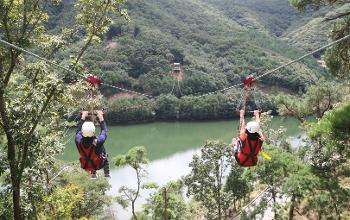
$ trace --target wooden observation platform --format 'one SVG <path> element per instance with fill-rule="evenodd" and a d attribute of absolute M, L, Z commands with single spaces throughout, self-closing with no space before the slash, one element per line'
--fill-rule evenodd
<path fill-rule="evenodd" d="M 184 72 L 181 64 L 179 63 L 173 63 L 172 66 L 172 70 L 171 75 L 173 78 L 179 80 L 177 81 L 182 81 L 184 76 Z"/>

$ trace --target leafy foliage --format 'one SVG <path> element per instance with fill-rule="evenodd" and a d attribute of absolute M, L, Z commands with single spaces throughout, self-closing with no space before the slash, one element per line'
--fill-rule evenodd
<path fill-rule="evenodd" d="M 305 122 L 308 116 L 314 116 L 319 119 L 323 117 L 328 110 L 332 109 L 335 104 L 342 100 L 342 95 L 337 87 L 342 85 L 331 82 L 318 81 L 317 84 L 307 87 L 306 92 L 299 97 L 297 97 L 290 95 L 285 95 L 281 94 L 275 97 L 274 101 L 277 105 L 279 109 L 279 113 L 283 115 L 289 115 L 298 118 L 301 122 Z"/>
<path fill-rule="evenodd" d="M 58 218 L 71 218 L 74 209 L 78 209 L 79 205 L 79 203 L 81 203 L 83 199 L 83 194 L 82 189 L 77 186 L 73 185 L 67 185 L 66 187 L 58 189 L 46 199 L 45 198 L 45 202 L 49 203 L 54 211 L 52 216 L 47 216 L 47 219 Z M 44 219 L 46 219 L 45 216 Z"/>
<path fill-rule="evenodd" d="M 288 6 L 288 2 L 275 1 L 257 4 L 244 1 L 237 2 L 208 0 L 195 2 L 186 0 L 180 0 L 168 2 L 160 1 L 145 2 L 138 0 L 131 0 L 126 5 L 131 13 L 129 23 L 115 18 L 111 25 L 113 32 L 107 33 L 105 44 L 87 50 L 87 55 L 82 58 L 89 72 L 102 76 L 106 83 L 132 89 L 157 96 L 174 92 L 177 97 L 184 95 L 201 94 L 213 91 L 240 82 L 242 78 L 251 73 L 262 73 L 276 66 L 299 56 L 301 52 L 290 47 L 282 41 L 270 36 L 268 32 L 245 27 L 246 23 L 242 22 L 245 16 L 252 17 L 253 23 L 263 21 L 258 26 L 265 30 L 267 26 L 281 26 L 276 29 L 285 29 L 282 24 L 290 21 L 285 16 L 294 9 Z M 302 64 L 298 64 L 263 79 L 262 84 L 270 86 L 274 85 L 296 91 L 314 81 L 324 73 L 311 58 Z M 184 75 L 180 83 L 180 89 L 172 89 L 178 83 L 171 76 L 171 64 L 178 61 L 183 67 Z M 104 88 L 104 92 L 109 95 L 120 91 Z M 266 13 L 270 12 L 277 17 L 270 21 Z M 299 18 L 298 12 L 294 10 L 293 15 Z M 62 16 L 70 12 L 66 10 L 61 12 Z M 247 14 L 239 15 L 240 11 L 247 11 Z M 280 34 L 280 30 L 271 30 Z M 69 55 L 69 50 L 63 54 Z M 255 6 L 253 10 L 247 8 Z"/>
<path fill-rule="evenodd" d="M 131 121 L 135 121 L 140 122 L 153 120 L 155 117 L 154 107 L 153 102 L 146 98 L 142 97 L 134 96 L 136 97 L 123 97 L 117 98 L 112 101 L 108 102 L 108 108 L 109 110 L 106 119 L 110 123 L 123 123 Z"/>
<path fill-rule="evenodd" d="M 177 219 L 182 220 L 188 219 L 187 212 L 187 205 L 183 197 L 183 182 L 180 180 L 177 181 L 169 182 L 166 186 L 161 188 L 157 191 L 152 194 L 148 200 L 144 205 L 144 209 L 143 213 L 148 216 L 152 219 L 161 219 L 159 218 L 168 219 Z"/>
<path fill-rule="evenodd" d="M 251 180 L 248 175 L 244 175 L 244 168 L 241 167 L 237 165 L 233 165 L 231 168 L 230 174 L 228 175 L 227 180 L 225 186 L 225 190 L 230 191 L 232 194 L 233 199 L 232 197 L 234 207 L 234 211 L 237 211 L 238 205 L 239 202 L 240 204 L 242 200 L 245 199 L 252 190 L 252 187 Z"/>
<path fill-rule="evenodd" d="M 230 148 L 224 143 L 220 141 L 207 141 L 206 145 L 201 150 L 201 155 L 194 155 L 192 161 L 189 166 L 192 168 L 191 173 L 185 177 L 185 184 L 188 188 L 187 195 L 192 195 L 196 201 L 200 201 L 207 210 L 206 217 L 209 219 L 221 219 L 230 205 L 230 202 L 232 198 L 232 194 L 229 192 L 224 190 L 224 180 L 228 166 L 232 163 L 232 158 Z"/>
<path fill-rule="evenodd" d="M 327 16 L 324 20 L 329 21 L 335 21 L 332 30 L 331 36 L 333 40 L 339 39 L 346 36 L 350 34 L 350 14 L 349 10 L 350 6 L 349 2 L 344 0 L 319 0 L 315 1 L 311 0 L 290 0 L 292 5 L 300 10 L 304 10 L 309 7 L 311 7 L 316 11 L 325 6 L 343 5 L 342 10 L 335 11 L 335 13 Z M 325 58 L 327 66 L 329 67 L 332 73 L 338 76 L 344 77 L 348 77 L 348 72 L 350 64 L 349 59 L 350 42 L 349 38 L 339 43 L 332 48 L 328 49 L 325 54 Z"/>
<path fill-rule="evenodd" d="M 226 95 L 220 93 L 218 94 L 214 94 L 203 97 L 192 96 L 185 96 L 178 98 L 174 95 L 168 94 L 164 94 L 154 99 L 148 99 L 144 97 L 132 96 L 128 96 L 111 98 L 108 104 L 108 113 L 106 117 L 110 124 L 134 122 L 140 122 L 158 120 L 202 120 L 227 119 L 236 117 L 235 110 L 238 109 L 241 104 L 241 97 L 237 90 Z M 273 110 L 275 109 L 269 97 L 265 93 L 259 92 L 250 97 L 247 105 L 247 109 L 252 110 L 258 108 L 258 106 L 264 110 Z M 260 102 L 265 99 L 264 103 Z"/>
<path fill-rule="evenodd" d="M 141 188 L 149 189 L 158 187 L 158 185 L 153 183 L 149 183 L 141 185 L 142 179 L 148 174 L 142 165 L 148 164 L 148 160 L 146 156 L 146 149 L 142 146 L 132 147 L 125 155 L 119 155 L 113 159 L 117 167 L 130 166 L 135 171 L 136 175 L 137 186 L 136 189 L 128 188 L 130 187 L 124 186 L 120 187 L 119 192 L 121 195 L 116 197 L 116 201 L 124 208 L 128 207 L 131 202 L 132 209 L 133 219 L 137 220 L 138 218 L 135 209 L 135 203 L 139 195 Z"/>
<path fill-rule="evenodd" d="M 6 160 L 10 177 L 8 182 L 12 195 L 12 213 L 14 219 L 36 218 L 38 202 L 42 201 L 45 194 L 45 181 L 55 161 L 54 155 L 62 151 L 63 146 L 58 139 L 63 136 L 64 124 L 61 120 L 76 107 L 69 90 L 64 83 L 75 77 L 56 69 L 42 61 L 35 61 L 23 55 L 21 51 L 6 47 L 0 47 L 0 133 L 6 137 L 4 146 L 7 156 Z M 45 25 L 48 20 L 49 8 L 56 7 L 59 2 L 55 1 L 30 0 L 28 1 L 1 1 L 0 8 L 0 38 L 25 49 L 30 48 L 46 59 L 52 59 L 68 45 L 72 42 L 72 35 L 74 27 L 62 31 L 56 35 L 50 34 Z M 123 1 L 108 1 L 97 1 L 81 0 L 79 7 L 74 9 L 78 17 L 83 19 L 76 23 L 82 22 L 83 26 L 80 30 L 86 32 L 89 38 L 81 48 L 73 65 L 67 68 L 78 69 L 79 65 L 78 61 L 92 41 L 94 37 L 103 34 L 108 27 L 110 19 L 108 14 L 114 7 L 119 6 Z M 68 215 L 73 204 L 67 204 L 67 213 L 62 212 L 63 217 Z M 88 8 L 104 8 L 104 10 L 92 11 Z M 76 189 L 67 187 L 64 191 L 71 192 Z"/>
<path fill-rule="evenodd" d="M 295 156 L 283 149 L 277 148 L 267 147 L 269 153 L 273 159 L 270 161 L 262 160 L 259 165 L 251 169 L 251 172 L 257 174 L 259 179 L 262 183 L 266 184 L 271 188 L 269 189 L 274 205 L 275 218 L 278 218 L 279 214 L 285 215 L 278 202 L 277 203 L 278 193 L 287 195 L 291 198 L 291 202 L 286 204 L 290 213 L 288 214 L 292 216 L 295 207 L 303 198 L 307 198 L 310 193 L 314 190 L 318 180 L 315 175 L 312 174 L 311 169 Z"/>
<path fill-rule="evenodd" d="M 345 198 L 349 193 L 348 189 L 341 184 L 341 179 L 343 178 L 344 166 L 349 159 L 348 142 L 348 129 L 344 129 L 348 124 L 349 107 L 344 98 L 338 93 L 338 89 L 324 83 L 320 86 L 315 85 L 308 87 L 306 95 L 299 99 L 299 103 L 304 103 L 302 108 L 296 108 L 301 105 L 289 105 L 288 109 L 284 104 L 281 110 L 285 110 L 303 121 L 308 136 L 305 141 L 306 148 L 301 156 L 308 166 L 298 169 L 302 174 L 287 178 L 282 189 L 291 197 L 289 215 L 292 218 L 294 207 L 300 203 L 300 196 L 304 197 L 304 203 L 308 211 L 313 210 L 317 212 L 318 218 L 339 218 L 346 213 L 345 202 Z M 343 86 L 343 94 L 347 95 L 347 88 Z M 304 117 L 307 115 L 316 117 L 316 123 L 311 117 Z M 309 199 L 305 198 L 305 193 L 310 195 Z M 299 189 L 292 189 L 295 185 L 299 186 Z M 308 194 L 314 190 L 318 193 Z M 311 173 L 312 175 L 307 175 L 303 172 Z M 288 103 L 288 100 L 284 100 L 283 103 Z M 309 186 L 315 187 L 313 190 Z M 346 103 L 338 103 L 341 101 Z"/>
<path fill-rule="evenodd" d="M 309 14 L 303 14 L 299 12 L 292 7 L 288 1 L 273 0 L 266 1 L 252 0 L 248 1 L 242 0 L 231 1 L 227 0 L 222 1 L 218 0 L 204 0 L 214 6 L 219 8 L 230 18 L 236 21 L 240 24 L 250 29 L 254 29 L 263 32 L 273 34 L 277 36 L 281 36 L 289 27 L 300 23 L 303 19 L 308 18 Z"/>

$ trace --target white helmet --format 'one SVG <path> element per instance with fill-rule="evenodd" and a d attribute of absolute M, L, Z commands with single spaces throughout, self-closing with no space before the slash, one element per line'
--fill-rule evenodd
<path fill-rule="evenodd" d="M 84 122 L 82 126 L 82 133 L 83 137 L 93 137 L 95 134 L 95 126 L 93 122 L 89 121 L 85 122 Z"/>
<path fill-rule="evenodd" d="M 251 121 L 247 123 L 246 128 L 249 133 L 258 133 L 260 128 L 259 123 L 254 121 Z"/>

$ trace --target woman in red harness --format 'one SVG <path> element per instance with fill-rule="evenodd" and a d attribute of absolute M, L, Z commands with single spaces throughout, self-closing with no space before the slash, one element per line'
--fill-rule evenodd
<path fill-rule="evenodd" d="M 88 111 L 83 111 L 81 115 L 81 119 L 79 123 L 76 135 L 75 142 L 79 152 L 80 156 L 81 167 L 85 170 L 90 171 L 92 179 L 96 179 L 96 171 L 104 167 L 104 175 L 106 178 L 110 178 L 109 168 L 109 164 L 106 151 L 103 145 L 107 137 L 107 128 L 105 120 L 104 122 L 103 111 L 97 111 L 97 116 L 99 120 L 101 131 L 100 135 L 97 138 L 95 135 L 95 127 L 93 121 L 85 121 L 88 115 Z"/>
<path fill-rule="evenodd" d="M 260 117 L 258 109 L 254 111 L 255 121 L 249 121 L 246 126 L 244 117 L 245 111 L 241 109 L 240 114 L 240 133 L 239 138 L 233 138 L 232 141 L 233 154 L 235 158 L 239 165 L 244 166 L 256 166 L 258 159 L 257 155 L 261 151 L 263 142 L 263 137 L 262 132 L 260 128 Z"/>

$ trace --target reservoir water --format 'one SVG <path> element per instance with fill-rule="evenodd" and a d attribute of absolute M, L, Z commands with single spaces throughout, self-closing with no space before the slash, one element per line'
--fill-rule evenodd
<path fill-rule="evenodd" d="M 157 182 L 161 187 L 171 180 L 175 180 L 189 173 L 190 169 L 188 166 L 192 159 L 193 154 L 199 152 L 200 147 L 204 145 L 206 140 L 211 139 L 220 139 L 228 143 L 237 133 L 238 120 L 231 120 L 229 121 L 195 122 L 158 122 L 146 124 L 115 126 L 109 126 L 108 136 L 105 147 L 109 155 L 110 160 L 118 154 L 124 154 L 131 148 L 135 146 L 145 146 L 150 162 L 146 168 L 148 172 L 148 176 L 145 181 Z M 109 195 L 117 195 L 120 187 L 124 185 L 130 187 L 136 186 L 136 181 L 135 174 L 132 169 L 127 167 L 121 168 L 112 168 L 111 171 L 112 178 L 109 180 L 112 186 Z M 272 128 L 277 128 L 283 125 L 287 130 L 287 136 L 294 137 L 300 133 L 299 124 L 297 120 L 290 118 L 275 117 L 272 122 Z M 79 155 L 73 142 L 74 132 L 72 131 L 70 140 L 67 144 L 65 152 L 60 158 L 66 161 L 73 161 L 78 159 Z M 119 205 L 114 205 L 113 212 L 120 220 L 129 219 L 131 215 L 130 210 L 123 210 Z M 137 204 L 137 209 L 141 210 L 143 204 L 151 191 L 142 191 L 141 196 Z"/>

